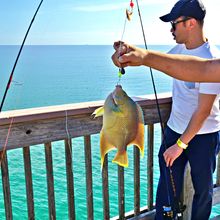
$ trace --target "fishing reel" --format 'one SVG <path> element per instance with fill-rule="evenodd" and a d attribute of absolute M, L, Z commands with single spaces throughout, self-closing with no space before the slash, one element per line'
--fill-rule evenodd
<path fill-rule="evenodd" d="M 163 216 L 164 220 L 169 220 L 167 219 L 173 220 L 173 216 L 174 214 L 171 206 L 163 206 Z"/>
<path fill-rule="evenodd" d="M 183 212 L 185 211 L 186 207 L 187 206 L 180 204 L 182 203 L 179 203 L 176 208 L 175 211 L 176 209 L 176 213 L 174 217 L 174 212 L 171 206 L 163 206 L 163 216 L 164 220 L 182 220 L 183 218 Z"/>

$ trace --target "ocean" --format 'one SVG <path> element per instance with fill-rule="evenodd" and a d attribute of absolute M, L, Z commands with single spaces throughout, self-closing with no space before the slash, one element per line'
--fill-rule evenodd
<path fill-rule="evenodd" d="M 3 110 L 9 110 L 75 103 L 100 100 L 104 100 L 113 89 L 119 80 L 118 75 L 118 68 L 114 66 L 111 60 L 111 56 L 113 52 L 113 47 L 101 45 L 59 46 L 39 46 L 31 45 L 24 48 L 15 70 L 14 77 Z M 19 149 L 8 152 L 9 169 L 14 219 L 27 219 L 27 215 L 26 198 L 23 161 L 22 151 Z M 36 219 L 48 219 L 47 192 L 44 152 L 44 146 L 39 145 L 31 147 L 31 154 L 33 178 L 34 196 Z M 57 219 L 68 219 L 67 207 L 65 159 L 64 146 L 62 141 L 53 143 L 53 158 L 55 187 L 56 209 Z M 75 192 L 76 220 L 86 219 L 85 168 L 83 144 L 83 138 L 77 138 L 73 140 L 73 163 L 75 187 Z M 120 83 L 129 96 L 134 96 L 152 94 L 153 89 L 148 67 L 127 67 L 126 74 L 122 76 Z M 93 179 L 94 211 L 94 219 L 98 220 L 103 218 L 102 209 L 102 196 L 99 148 L 99 135 L 92 135 L 92 155 L 93 175 L 97 178 Z M 0 100 L 2 99 L 3 93 L 9 76 L 19 50 L 19 46 L 0 46 Z M 118 215 L 117 210 L 117 166 L 109 162 L 110 201 L 112 205 L 110 207 L 111 217 Z M 133 171 L 132 154 L 133 156 L 133 148 L 129 148 L 128 152 L 130 163 L 129 167 L 125 172 L 125 196 L 127 203 L 125 208 L 127 212 L 133 209 L 133 193 L 129 188 L 133 183 L 132 175 Z M 153 69 L 153 73 L 157 91 L 159 93 L 171 91 L 172 79 L 164 74 Z M 147 200 L 146 181 L 147 183 L 146 168 L 146 153 L 144 157 L 141 161 L 141 206 L 145 206 Z M 160 132 L 159 125 L 156 125 L 155 143 L 154 170 L 155 185 L 154 186 L 154 199 L 159 175 L 157 160 L 157 152 L 160 145 Z M 5 214 L 2 188 L 0 180 L 0 219 L 4 219 Z M 148 49 L 152 49 L 164 52 L 168 51 L 173 45 L 150 45 Z M 220 215 L 220 206 L 213 207 L 212 216 Z M 115 152 L 110 152 L 109 158 L 113 158 Z"/>

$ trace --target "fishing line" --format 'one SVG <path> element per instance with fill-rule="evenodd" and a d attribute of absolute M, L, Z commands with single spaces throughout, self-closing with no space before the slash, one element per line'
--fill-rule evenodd
<path fill-rule="evenodd" d="M 32 25 L 37 14 L 40 8 L 42 3 L 43 3 L 43 0 L 41 0 L 40 4 L 39 4 L 37 9 L 34 15 L 28 28 L 24 38 L 21 46 L 17 56 L 11 73 L 6 87 L 5 90 L 2 101 L 1 102 L 0 109 L 0 113 L 1 113 L 6 97 L 8 91 L 10 87 L 13 77 L 16 66 L 21 53 L 27 37 Z"/>
<path fill-rule="evenodd" d="M 162 118 L 160 108 L 158 99 L 157 94 L 154 78 L 152 70 L 151 66 L 150 68 L 149 66 L 151 78 L 154 92 L 156 100 L 157 109 L 160 122 L 162 132 L 164 143 L 165 149 L 167 149 L 167 147 L 164 129 L 162 122 Z M 136 0 L 138 12 L 140 20 L 141 27 L 144 40 L 144 42 L 146 50 L 148 50 L 148 47 L 146 41 L 146 37 L 143 25 L 142 18 L 139 5 L 138 0 Z M 176 189 L 173 176 L 172 173 L 171 167 L 169 165 L 170 177 L 171 183 L 173 190 L 174 195 L 174 199 L 177 198 L 176 191 Z M 168 205 L 171 206 L 171 202 L 170 195 L 168 187 L 168 180 L 166 167 L 165 166 L 166 184 L 168 199 Z M 177 204 L 178 210 L 180 210 L 179 203 Z"/>
<path fill-rule="evenodd" d="M 5 89 L 3 97 L 1 103 L 0 108 L 0 112 L 1 114 L 4 105 L 7 94 L 10 88 L 11 84 L 12 83 L 15 69 L 24 45 L 27 37 L 34 21 L 37 14 L 43 2 L 43 0 L 41 0 L 41 1 L 38 6 L 31 21 L 27 30 L 24 38 L 20 48 L 14 64 L 10 75 Z M 7 134 L 5 143 L 2 154 L 3 155 L 0 161 L 0 166 L 3 159 L 4 154 L 6 150 L 8 141 L 10 134 L 13 122 L 13 117 L 12 117 Z"/>
<path fill-rule="evenodd" d="M 133 13 L 133 10 L 134 4 L 132 0 L 130 0 L 130 5 L 129 3 L 130 8 L 128 9 L 126 9 L 126 15 L 125 19 L 122 33 L 121 38 L 121 40 L 119 46 L 119 56 L 122 50 L 123 42 L 123 40 L 126 28 L 127 21 L 130 21 Z M 121 80 L 122 75 L 126 74 L 125 73 L 125 69 L 123 68 L 119 68 L 118 77 L 119 78 L 117 84 L 118 86 Z"/>

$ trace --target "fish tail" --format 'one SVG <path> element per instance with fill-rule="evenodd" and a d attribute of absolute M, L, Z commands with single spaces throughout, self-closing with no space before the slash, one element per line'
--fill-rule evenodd
<path fill-rule="evenodd" d="M 117 152 L 116 156 L 115 157 L 112 161 L 113 163 L 117 163 L 119 165 L 124 167 L 128 167 L 128 156 L 126 151 L 122 151 L 124 152 Z"/>

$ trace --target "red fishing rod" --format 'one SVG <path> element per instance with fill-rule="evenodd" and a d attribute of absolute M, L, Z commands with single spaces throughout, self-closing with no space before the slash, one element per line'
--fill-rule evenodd
<path fill-rule="evenodd" d="M 19 58 L 21 53 L 27 37 L 32 25 L 39 10 L 43 2 L 43 0 L 41 0 L 41 1 L 37 8 L 33 17 L 27 30 L 24 38 L 19 51 L 17 56 L 13 67 L 11 73 L 6 87 L 4 93 L 1 103 L 0 108 L 0 114 L 3 108 L 6 97 L 12 81 L 15 69 Z"/>

